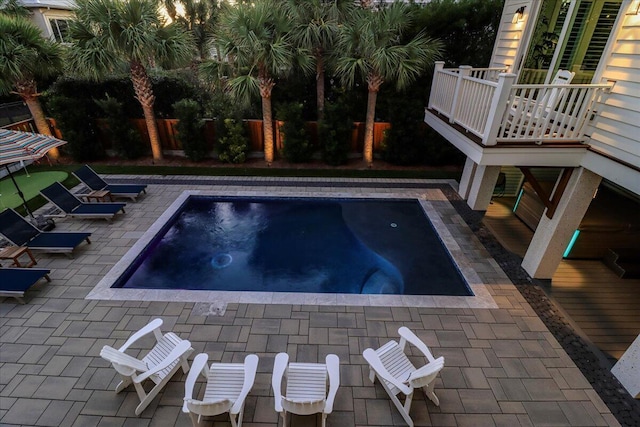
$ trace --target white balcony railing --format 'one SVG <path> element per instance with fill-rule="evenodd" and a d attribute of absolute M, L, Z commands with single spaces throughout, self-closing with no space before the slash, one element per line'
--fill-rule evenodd
<path fill-rule="evenodd" d="M 447 118 L 451 124 L 458 125 L 479 138 L 483 145 L 494 145 L 498 143 L 557 142 L 582 142 L 585 138 L 584 131 L 594 112 L 594 107 L 613 85 L 600 84 L 578 85 L 514 85 L 515 75 L 504 73 L 504 69 L 476 69 L 466 66 L 455 69 L 444 69 L 444 62 L 437 62 L 432 85 L 428 108 L 436 111 Z"/>

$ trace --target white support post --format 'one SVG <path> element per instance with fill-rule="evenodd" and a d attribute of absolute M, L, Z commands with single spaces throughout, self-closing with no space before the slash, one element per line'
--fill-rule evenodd
<path fill-rule="evenodd" d="M 462 86 L 463 78 L 470 75 L 472 67 L 470 66 L 464 65 L 459 67 L 459 71 L 457 79 L 453 98 L 452 105 L 449 117 L 449 122 L 454 124 L 456 111 L 458 104 L 459 96 Z"/>
<path fill-rule="evenodd" d="M 501 170 L 501 166 L 495 166 L 477 165 L 475 171 L 471 187 L 468 194 L 467 203 L 473 210 L 482 211 L 486 211 L 490 203 L 500 170 Z"/>
<path fill-rule="evenodd" d="M 443 61 L 436 61 L 435 64 L 434 72 L 432 80 L 431 90 L 433 91 L 435 89 L 433 88 L 437 88 L 438 80 L 440 74 L 439 72 L 443 70 L 445 62 Z M 432 109 L 432 96 L 430 93 L 428 105 L 427 109 Z"/>
<path fill-rule="evenodd" d="M 460 181 L 458 193 L 462 199 L 467 200 L 469 196 L 469 194 L 475 173 L 476 167 L 476 163 L 467 156 Z"/>
<path fill-rule="evenodd" d="M 575 168 L 572 174 L 557 207 L 552 219 L 543 214 L 522 262 L 522 267 L 532 277 L 540 279 L 551 279 L 562 259 L 564 253 L 592 200 L 593 196 L 601 181 L 602 177 L 584 168 Z"/>
<path fill-rule="evenodd" d="M 630 394 L 630 395 L 636 399 L 640 399 L 640 335 L 639 335 L 614 366 L 611 371 Z"/>
<path fill-rule="evenodd" d="M 482 142 L 483 145 L 496 145 L 497 134 L 506 108 L 509 95 L 516 78 L 516 74 L 501 73 L 498 77 L 498 83 L 492 99 L 483 135 Z"/>

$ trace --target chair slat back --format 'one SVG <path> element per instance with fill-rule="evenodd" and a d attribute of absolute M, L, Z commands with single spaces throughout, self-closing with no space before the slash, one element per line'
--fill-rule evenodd
<path fill-rule="evenodd" d="M 56 182 L 51 185 L 39 191 L 44 195 L 62 210 L 66 213 L 70 213 L 83 203 L 65 188 L 61 183 Z"/>
<path fill-rule="evenodd" d="M 563 88 L 553 88 L 549 90 L 546 90 L 539 104 L 543 110 L 542 113 L 551 111 L 551 110 L 555 109 L 562 96 L 567 90 Z M 553 85 L 569 85 L 576 73 L 566 70 L 559 70 L 554 77 L 551 83 Z"/>
<path fill-rule="evenodd" d="M 42 232 L 32 225 L 20 215 L 12 209 L 6 209 L 0 213 L 0 233 L 13 244 L 17 246 L 24 246 L 32 239 Z"/>
<path fill-rule="evenodd" d="M 210 367 L 203 401 L 213 401 L 223 399 L 228 399 L 234 402 L 240 394 L 244 384 L 244 374 L 245 376 L 244 364 L 214 363 Z"/>
<path fill-rule="evenodd" d="M 88 165 L 84 165 L 79 169 L 72 173 L 91 189 L 94 190 L 101 190 L 107 187 L 107 183 L 90 167 Z"/>
<path fill-rule="evenodd" d="M 287 379 L 286 398 L 294 400 L 312 400 L 325 399 L 327 391 L 327 372 L 326 365 L 322 364 L 304 363 L 290 363 L 287 370 Z"/>
<path fill-rule="evenodd" d="M 393 377 L 398 379 L 403 382 L 407 381 L 410 374 L 417 369 L 415 367 L 411 362 L 406 355 L 397 342 L 392 340 L 377 350 L 376 351 L 383 365 Z"/>

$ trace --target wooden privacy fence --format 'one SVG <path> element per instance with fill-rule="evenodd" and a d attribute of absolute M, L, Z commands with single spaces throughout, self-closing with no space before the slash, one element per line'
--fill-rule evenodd
<path fill-rule="evenodd" d="M 176 126 L 178 119 L 156 119 L 159 135 L 163 150 L 182 151 L 182 146 L 177 136 Z M 264 148 L 264 140 L 262 120 L 244 120 L 246 134 L 250 143 L 250 152 L 262 152 Z M 365 128 L 365 122 L 354 122 L 350 143 L 352 153 L 359 153 L 363 151 Z M 216 141 L 216 124 L 214 119 L 205 119 L 204 134 L 209 149 L 213 151 Z M 374 126 L 374 151 L 380 151 L 384 136 L 384 132 L 392 126 L 388 122 L 376 122 Z M 319 149 L 320 145 L 317 122 L 306 122 L 306 130 L 313 145 Z M 105 149 L 111 149 L 111 144 L 106 132 L 106 120 L 98 119 L 99 138 Z M 132 125 L 139 133 L 147 144 L 149 143 L 148 131 L 144 119 L 131 119 Z M 283 148 L 283 135 L 279 127 L 285 122 L 279 121 L 274 121 L 274 140 L 277 152 Z M 37 132 L 32 120 L 28 120 L 16 123 L 6 127 L 10 129 Z M 62 133 L 57 127 L 55 119 L 48 118 L 53 135 L 61 139 L 65 139 Z"/>

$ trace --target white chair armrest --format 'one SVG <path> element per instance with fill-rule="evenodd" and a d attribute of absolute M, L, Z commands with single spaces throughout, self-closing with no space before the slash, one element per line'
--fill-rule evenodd
<path fill-rule="evenodd" d="M 162 319 L 157 318 L 148 323 L 148 324 L 135 333 L 126 341 L 124 345 L 119 348 L 120 351 L 124 351 L 135 342 L 147 334 L 152 333 L 155 329 L 159 329 L 163 323 Z"/>
<path fill-rule="evenodd" d="M 184 340 L 179 343 L 176 346 L 167 356 L 163 361 L 149 370 L 134 378 L 134 382 L 139 383 L 143 381 L 152 375 L 166 368 L 170 365 L 175 362 L 186 353 L 192 350 L 189 340 Z"/>
<path fill-rule="evenodd" d="M 187 400 L 191 400 L 193 397 L 193 392 L 198 376 L 202 373 L 204 369 L 207 365 L 208 359 L 208 355 L 204 353 L 199 353 L 194 359 L 190 370 L 185 383 L 185 394 L 184 401 L 182 409 L 183 412 L 189 412 L 187 405 Z"/>
<path fill-rule="evenodd" d="M 326 355 L 326 364 L 329 380 L 329 390 L 326 401 L 325 408 L 323 412 L 326 414 L 331 414 L 333 405 L 340 383 L 339 360 L 338 355 L 332 354 Z"/>
<path fill-rule="evenodd" d="M 144 362 L 125 353 L 106 345 L 101 349 L 100 356 L 111 363 L 118 373 L 127 376 L 131 376 L 135 375 L 136 371 L 145 372 L 148 368 Z"/>
<path fill-rule="evenodd" d="M 282 395 L 281 390 L 283 377 L 288 364 L 289 357 L 287 353 L 278 353 L 274 361 L 274 367 L 272 377 L 272 386 L 274 394 L 275 406 L 275 411 L 279 413 L 283 412 L 282 401 Z"/>
<path fill-rule="evenodd" d="M 367 361 L 371 367 L 381 379 L 386 381 L 392 384 L 399 389 L 406 395 L 410 394 L 412 390 L 411 388 L 396 378 L 392 376 L 390 372 L 385 368 L 382 362 L 376 352 L 372 348 L 368 348 L 363 351 L 363 356 Z"/>
<path fill-rule="evenodd" d="M 409 376 L 409 382 L 412 383 L 418 381 L 422 378 L 428 377 L 441 371 L 444 366 L 444 357 L 438 357 L 435 361 L 428 363 L 421 368 L 414 371 Z"/>
<path fill-rule="evenodd" d="M 233 414 L 238 414 L 242 409 L 245 400 L 248 394 L 252 388 L 255 380 L 259 358 L 256 354 L 250 354 L 245 357 L 244 366 L 244 380 L 243 387 L 238 397 L 229 411 Z"/>
<path fill-rule="evenodd" d="M 406 327 L 401 327 L 398 331 L 401 337 L 413 345 L 417 348 L 422 352 L 429 362 L 433 362 L 435 359 L 425 343 L 416 336 L 411 330 Z M 403 347 L 403 343 L 400 343 L 400 346 Z"/>

